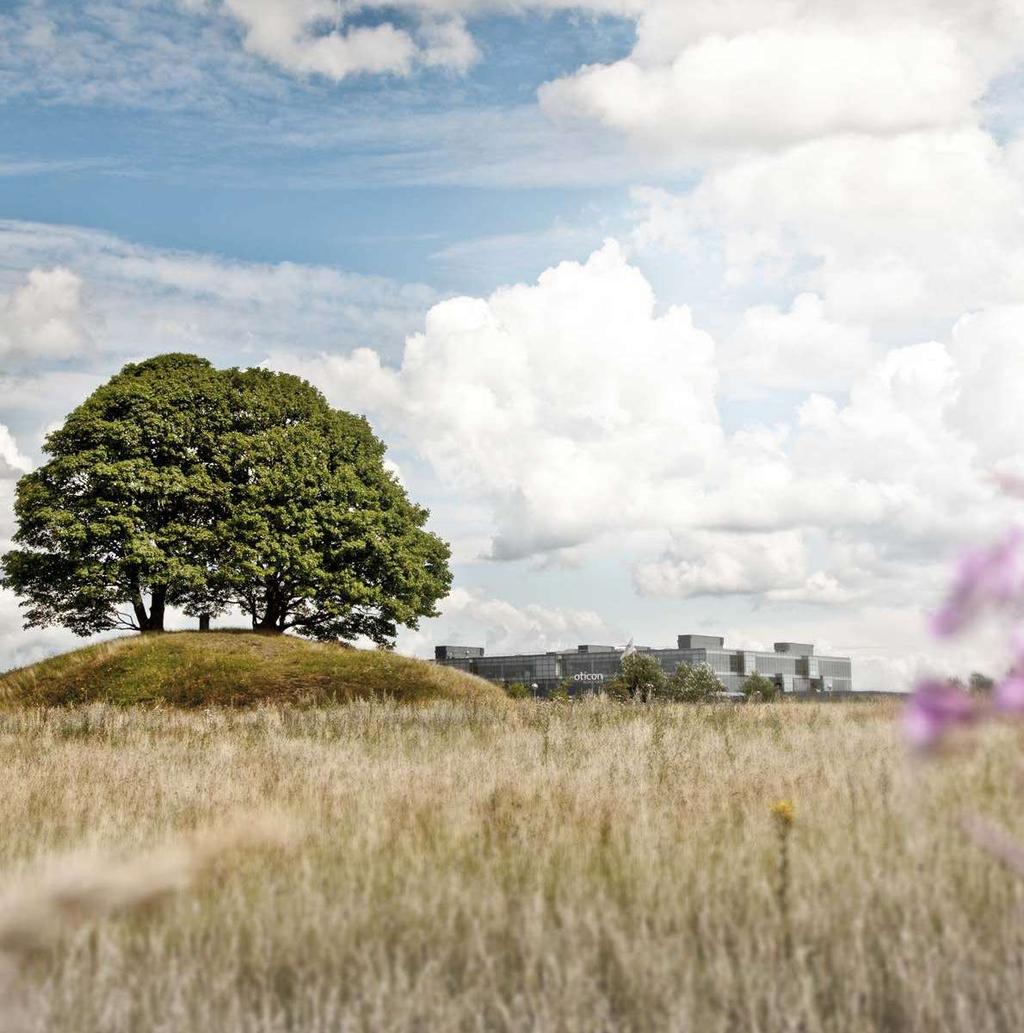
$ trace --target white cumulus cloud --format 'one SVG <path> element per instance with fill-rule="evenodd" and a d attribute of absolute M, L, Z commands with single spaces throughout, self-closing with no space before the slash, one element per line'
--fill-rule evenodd
<path fill-rule="evenodd" d="M 993 76 L 1006 67 L 1024 35 L 1024 15 L 1009 0 L 984 0 L 966 5 L 949 0 L 909 0 L 895 7 L 884 0 L 796 2 L 792 0 L 740 0 L 734 3 L 649 0 L 639 17 L 636 46 L 628 58 L 609 64 L 588 66 L 540 88 L 540 103 L 552 116 L 590 118 L 662 149 L 685 151 L 697 144 L 731 148 L 773 147 L 839 133 L 893 134 L 971 122 L 971 109 Z"/>
<path fill-rule="evenodd" d="M 889 134 L 963 122 L 983 89 L 985 78 L 970 64 L 953 33 L 895 21 L 868 32 L 840 25 L 801 23 L 785 28 L 765 28 L 728 37 L 710 34 L 687 46 L 669 63 L 644 64 L 632 58 L 609 65 L 585 67 L 570 77 L 542 86 L 539 96 L 542 107 L 553 116 L 589 117 L 666 150 L 701 144 L 731 147 L 775 146 L 837 132 Z"/>
<path fill-rule="evenodd" d="M 803 535 L 796 529 L 762 534 L 735 534 L 700 532 L 677 535 L 670 549 L 657 561 L 639 564 L 635 572 L 635 582 L 641 594 L 678 597 L 761 593 L 780 588 L 793 588 L 803 583 L 807 575 L 808 555 Z"/>
<path fill-rule="evenodd" d="M 400 368 L 384 366 L 376 353 L 361 349 L 346 357 L 327 357 L 298 367 L 317 378 L 338 403 L 371 412 L 413 444 L 445 482 L 490 499 L 496 516 L 493 556 L 509 558 L 573 547 L 611 529 L 650 526 L 665 517 L 659 510 L 660 485 L 700 476 L 721 435 L 715 400 L 717 374 L 711 337 L 694 327 L 688 309 L 674 307 L 658 315 L 653 288 L 612 241 L 583 263 L 566 262 L 543 273 L 536 284 L 502 288 L 486 299 L 457 298 L 437 304 L 427 315 L 424 332 L 409 337 Z"/>
<path fill-rule="evenodd" d="M 353 274 L 331 267 L 286 262 L 264 263 L 233 261 L 206 254 L 136 245 L 113 235 L 86 229 L 0 219 L 0 244 L 6 260 L 0 266 L 0 356 L 42 366 L 48 361 L 72 359 L 114 361 L 156 351 L 184 350 L 220 352 L 238 362 L 283 343 L 296 351 L 380 340 L 386 353 L 396 349 L 438 294 L 423 285 L 404 284 L 382 277 Z"/>
<path fill-rule="evenodd" d="M 684 309 L 659 310 L 650 284 L 612 242 L 583 262 L 552 266 L 533 284 L 505 288 L 485 298 L 455 298 L 434 306 L 394 367 L 368 349 L 307 359 L 275 353 L 268 363 L 310 375 L 337 404 L 367 412 L 392 442 L 401 441 L 478 521 L 490 521 L 491 558 L 558 557 L 589 545 L 627 560 L 641 595 L 676 599 L 744 597 L 781 606 L 828 606 L 881 597 L 890 605 L 921 607 L 941 589 L 945 562 L 964 542 L 993 533 L 1013 515 L 1010 501 L 999 497 L 991 472 L 1018 447 L 1017 420 L 1024 370 L 1012 346 L 1018 311 L 996 310 L 964 319 L 949 338 L 886 348 L 872 343 L 865 331 L 831 323 L 818 296 L 799 296 L 789 308 L 754 307 L 721 355 Z M 716 401 L 727 390 L 719 377 L 761 339 L 768 351 L 769 384 L 785 386 L 784 358 L 794 366 L 792 388 L 833 387 L 834 394 L 809 393 L 785 423 L 726 431 Z M 994 393 L 976 368 L 991 362 L 1005 384 Z"/>
<path fill-rule="evenodd" d="M 904 134 L 891 139 L 859 135 L 823 138 L 772 153 L 740 157 L 710 168 L 693 190 L 679 195 L 654 189 L 637 193 L 648 210 L 635 235 L 638 246 L 685 252 L 720 251 L 730 282 L 759 283 L 769 274 L 790 289 L 818 293 L 833 320 L 897 328 L 903 333 L 927 320 L 955 319 L 968 310 L 1020 299 L 1024 286 L 1024 182 L 1007 152 L 978 127 Z"/>
<path fill-rule="evenodd" d="M 725 338 L 719 350 L 723 375 L 723 392 L 730 394 L 763 394 L 774 389 L 834 391 L 846 391 L 859 374 L 865 371 L 881 351 L 864 326 L 830 320 L 821 297 L 813 293 L 802 293 L 795 298 L 787 311 L 770 304 L 750 307 L 743 312 L 733 333 Z"/>
<path fill-rule="evenodd" d="M 51 268 L 32 268 L 22 282 L 0 304 L 0 358 L 27 360 L 67 359 L 73 357 L 89 343 L 81 297 L 82 282 L 79 276 L 68 268 L 57 266 Z"/>
<path fill-rule="evenodd" d="M 333 0 L 224 0 L 224 9 L 244 27 L 244 45 L 249 52 L 271 61 L 282 68 L 301 75 L 317 74 L 336 81 L 358 73 L 408 75 L 417 61 L 464 72 L 476 62 L 480 54 L 460 17 L 427 18 L 419 27 L 420 41 L 406 29 L 386 20 L 374 25 L 353 24 L 345 18 L 368 5 L 339 4 Z M 373 5 L 386 12 L 402 5 Z"/>
<path fill-rule="evenodd" d="M 6 426 L 0 423 L 0 478 L 9 478 L 27 472 L 30 468 L 30 461 L 20 451 L 12 435 Z"/>
<path fill-rule="evenodd" d="M 5 425 L 0 424 L 0 552 L 6 549 L 15 530 L 14 505 L 16 480 L 31 468 L 30 460 L 21 453 L 13 436 Z"/>
<path fill-rule="evenodd" d="M 953 410 L 953 421 L 976 445 L 981 463 L 994 469 L 1018 475 L 1024 472 L 1024 407 L 1021 403 L 1021 390 L 1024 385 L 1024 305 L 1001 306 L 965 315 L 954 325 L 950 350 L 960 372 L 962 387 Z"/>

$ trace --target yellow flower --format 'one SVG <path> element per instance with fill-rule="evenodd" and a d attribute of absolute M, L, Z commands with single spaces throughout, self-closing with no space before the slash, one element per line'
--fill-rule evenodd
<path fill-rule="evenodd" d="M 772 806 L 771 811 L 772 815 L 782 828 L 788 828 L 794 823 L 795 817 L 795 810 L 791 801 L 787 800 L 779 800 Z"/>

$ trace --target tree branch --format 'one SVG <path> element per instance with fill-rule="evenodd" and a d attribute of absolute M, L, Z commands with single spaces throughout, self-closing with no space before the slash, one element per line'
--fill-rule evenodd
<path fill-rule="evenodd" d="M 115 611 L 114 615 L 115 619 L 115 626 L 119 627 L 123 627 L 130 630 L 137 631 L 141 630 L 137 622 L 131 619 L 131 617 L 126 615 L 120 611 Z"/>

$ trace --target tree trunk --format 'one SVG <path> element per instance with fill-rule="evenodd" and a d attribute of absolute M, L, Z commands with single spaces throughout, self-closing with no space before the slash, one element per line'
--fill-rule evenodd
<path fill-rule="evenodd" d="M 204 613 L 199 615 L 199 630 L 202 632 L 207 632 L 210 630 L 211 618 L 211 613 Z"/>
<path fill-rule="evenodd" d="M 267 574 L 264 579 L 264 586 L 263 599 L 265 606 L 262 616 L 257 620 L 257 611 L 253 611 L 253 622 L 254 630 L 267 634 L 279 634 L 283 632 L 288 610 L 287 597 L 277 579 L 273 574 Z"/>
<path fill-rule="evenodd" d="M 167 587 L 166 585 L 153 586 L 151 590 L 150 606 L 148 614 L 140 588 L 133 584 L 131 591 L 131 601 L 139 631 L 144 633 L 149 632 L 162 632 L 164 628 L 164 621 Z"/>
<path fill-rule="evenodd" d="M 280 631 L 280 616 L 276 608 L 273 604 L 268 602 L 267 607 L 262 616 L 258 620 L 254 618 L 253 625 L 254 630 L 263 633 L 275 633 Z"/>
<path fill-rule="evenodd" d="M 143 630 L 150 632 L 163 632 L 165 612 L 167 587 L 162 585 L 152 587 L 151 591 L 150 612 L 147 625 Z"/>

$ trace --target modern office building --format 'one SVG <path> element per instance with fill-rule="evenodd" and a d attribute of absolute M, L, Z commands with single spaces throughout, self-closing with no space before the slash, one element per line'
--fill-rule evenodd
<path fill-rule="evenodd" d="M 748 676 L 756 672 L 774 681 L 783 692 L 852 690 L 852 666 L 850 658 L 817 656 L 810 643 L 776 642 L 773 652 L 727 649 L 721 636 L 679 635 L 676 649 L 636 648 L 655 658 L 668 676 L 682 664 L 709 664 L 726 691 L 739 691 Z M 596 691 L 619 674 L 624 649 L 611 646 L 585 644 L 571 650 L 532 654 L 487 657 L 482 647 L 438 646 L 435 650 L 436 662 L 461 669 L 500 684 L 522 683 L 542 694 L 548 694 L 567 680 L 576 692 Z"/>

